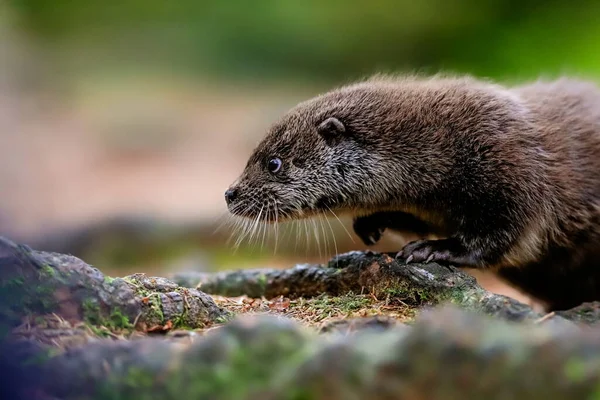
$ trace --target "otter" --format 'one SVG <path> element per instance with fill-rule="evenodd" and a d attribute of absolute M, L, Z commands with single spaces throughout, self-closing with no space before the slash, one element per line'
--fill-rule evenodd
<path fill-rule="evenodd" d="M 433 262 L 467 268 L 491 269 L 523 291 L 545 302 L 550 310 L 568 309 L 587 301 L 600 300 L 600 91 L 594 83 L 565 77 L 510 86 L 468 76 L 379 76 L 340 87 L 298 104 L 273 125 L 252 153 L 241 176 L 224 194 L 231 214 L 269 222 L 299 219 L 330 212 L 351 214 L 356 235 L 368 246 L 376 243 L 386 229 L 419 234 L 417 240 L 408 243 L 396 254 L 399 260 L 408 263 Z"/>

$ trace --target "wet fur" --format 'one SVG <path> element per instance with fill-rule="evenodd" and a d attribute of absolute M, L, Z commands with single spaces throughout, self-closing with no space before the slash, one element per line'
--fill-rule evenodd
<path fill-rule="evenodd" d="M 436 77 L 431 78 L 409 77 L 378 77 L 337 89 L 299 104 L 275 124 L 253 153 L 235 188 L 237 196 L 229 205 L 234 214 L 256 217 L 260 208 L 263 220 L 302 219 L 316 213 L 345 212 L 355 216 L 354 229 L 365 243 L 374 244 L 386 229 L 441 235 L 442 239 L 410 242 L 399 253 L 411 262 L 429 260 L 475 268 L 495 268 L 504 277 L 525 291 L 547 302 L 551 309 L 564 309 L 588 300 L 600 300 L 600 91 L 590 83 L 566 79 L 549 82 L 538 82 L 510 88 L 465 77 Z M 269 173 L 265 166 L 272 157 L 280 157 L 284 165 L 279 174 Z M 323 129 L 322 123 L 332 117 L 341 122 L 342 130 L 335 124 Z"/>

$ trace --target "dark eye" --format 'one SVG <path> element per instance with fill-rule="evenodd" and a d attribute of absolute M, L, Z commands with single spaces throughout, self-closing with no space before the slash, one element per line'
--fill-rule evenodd
<path fill-rule="evenodd" d="M 277 173 L 281 168 L 282 167 L 282 163 L 281 159 L 277 158 L 272 158 L 274 159 L 269 160 L 267 167 L 270 173 Z"/>

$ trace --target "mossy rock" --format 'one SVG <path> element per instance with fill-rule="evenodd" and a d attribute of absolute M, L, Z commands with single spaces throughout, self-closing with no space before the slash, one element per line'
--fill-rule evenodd
<path fill-rule="evenodd" d="M 518 324 L 491 319 L 480 314 L 451 308 L 426 312 L 411 326 L 394 326 L 384 330 L 373 328 L 365 329 L 350 336 L 338 333 L 321 335 L 285 318 L 263 316 L 239 318 L 190 343 L 185 344 L 150 338 L 133 341 L 105 341 L 61 354 L 41 363 L 39 373 L 43 378 L 38 384 L 39 393 L 64 399 L 179 399 L 183 398 L 246 399 L 379 399 L 383 398 L 490 399 L 539 399 L 592 398 L 600 393 L 600 344 L 597 330 L 559 328 L 530 323 Z"/>
<path fill-rule="evenodd" d="M 24 245 L 19 245 L 0 237 L 0 296 L 2 303 L 0 310 L 0 321 L 4 334 L 23 322 L 24 318 L 31 320 L 36 317 L 52 314 L 74 323 L 83 322 L 94 328 L 104 327 L 111 331 L 145 329 L 154 325 L 170 323 L 178 327 L 201 328 L 229 319 L 229 313 L 217 306 L 209 296 L 195 289 L 182 288 L 163 278 L 149 278 L 142 274 L 127 278 L 113 278 L 104 276 L 98 269 L 73 256 L 61 254 L 36 251 Z"/>

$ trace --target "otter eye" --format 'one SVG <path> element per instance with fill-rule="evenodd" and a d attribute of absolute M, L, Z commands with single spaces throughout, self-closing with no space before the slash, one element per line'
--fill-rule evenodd
<path fill-rule="evenodd" d="M 270 159 L 267 165 L 268 170 L 272 173 L 276 173 L 280 170 L 282 166 L 282 162 L 281 159 L 277 158 Z"/>

